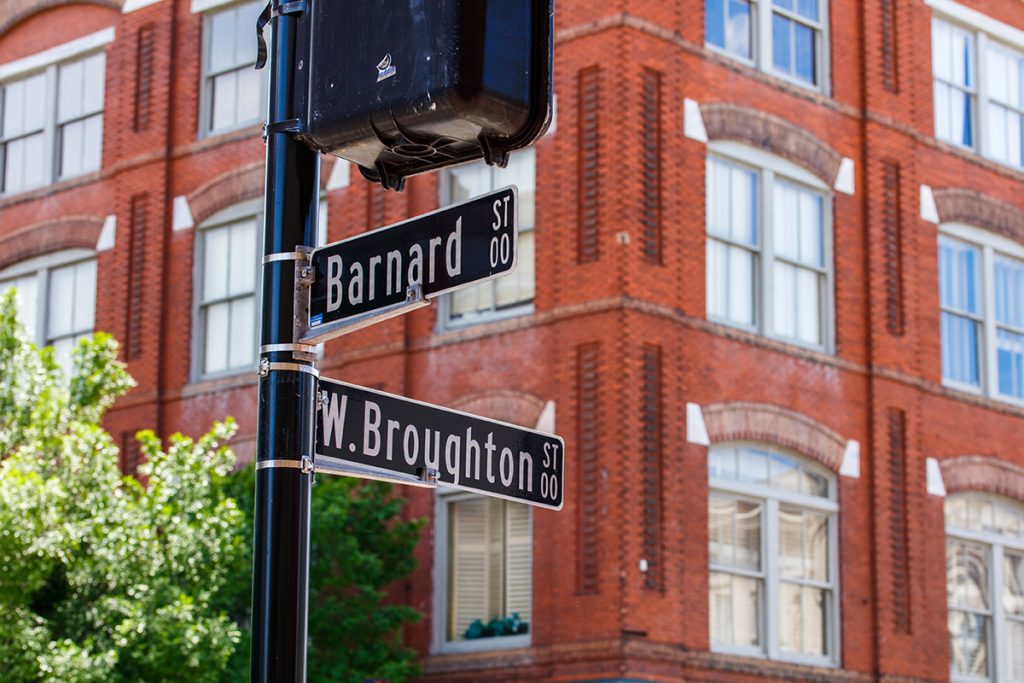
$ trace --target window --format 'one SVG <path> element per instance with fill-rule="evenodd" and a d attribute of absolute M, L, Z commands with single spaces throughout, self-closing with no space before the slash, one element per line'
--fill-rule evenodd
<path fill-rule="evenodd" d="M 197 232 L 197 340 L 198 376 L 209 377 L 253 369 L 257 355 L 257 283 L 260 236 L 259 201 L 230 208 L 215 216 Z"/>
<path fill-rule="evenodd" d="M 967 493 L 948 496 L 945 505 L 947 540 L 947 593 L 951 675 L 954 681 L 987 681 L 1017 683 L 1024 681 L 1024 506 L 995 496 Z"/>
<path fill-rule="evenodd" d="M 1011 45 L 1001 41 L 1001 36 L 993 35 L 934 16 L 932 27 L 932 59 L 933 63 L 935 136 L 940 140 L 978 152 L 996 161 L 1017 168 L 1024 168 L 1024 45 Z M 977 14 L 1001 33 L 1001 24 Z"/>
<path fill-rule="evenodd" d="M 531 621 L 532 580 L 531 513 L 528 505 L 471 494 L 446 494 L 438 497 L 436 565 L 438 577 L 443 577 L 443 583 L 438 583 L 436 601 L 438 607 L 436 649 L 452 651 L 528 646 Z"/>
<path fill-rule="evenodd" d="M 823 82 L 825 15 L 827 6 L 823 0 L 705 0 L 705 39 L 707 44 L 740 59 L 756 65 L 784 78 L 806 85 L 821 86 Z"/>
<path fill-rule="evenodd" d="M 262 7 L 259 2 L 249 2 L 207 13 L 204 23 L 203 93 L 201 133 L 225 132 L 258 122 L 265 111 L 268 94 L 267 69 L 260 71 L 254 69 L 257 48 L 255 26 Z"/>
<path fill-rule="evenodd" d="M 68 250 L 31 259 L 0 271 L 0 294 L 13 287 L 17 290 L 17 301 L 19 314 L 29 339 L 39 346 L 53 346 L 55 359 L 69 378 L 71 369 L 72 351 L 78 341 L 92 335 L 94 325 L 96 293 L 96 259 L 88 250 Z"/>
<path fill-rule="evenodd" d="M 838 663 L 836 552 L 836 523 L 835 482 L 833 476 L 798 458 L 772 449 L 753 445 L 715 445 L 709 450 L 709 626 L 712 649 L 737 654 L 825 665 Z"/>
<path fill-rule="evenodd" d="M 517 185 L 519 192 L 519 213 L 518 264 L 512 274 L 454 292 L 443 300 L 442 321 L 447 326 L 461 325 L 530 312 L 534 296 L 535 151 L 531 149 L 513 155 L 506 169 L 488 166 L 482 162 L 454 168 L 444 173 L 442 185 L 442 204 L 453 204 L 468 200 L 509 185 Z"/>
<path fill-rule="evenodd" d="M 0 192 L 7 194 L 19 192 L 98 170 L 101 165 L 105 76 L 105 53 L 95 51 L 82 57 L 79 48 L 75 57 L 48 64 L 39 65 L 48 55 L 44 53 L 8 66 L 7 71 L 19 71 L 26 63 L 31 72 L 21 72 L 0 83 Z M 87 36 L 81 45 L 92 46 L 106 38 L 105 31 L 97 36 Z M 76 51 L 76 42 L 54 50 L 61 55 Z"/>
<path fill-rule="evenodd" d="M 1011 241 L 967 226 L 945 225 L 939 239 L 939 274 L 941 318 L 942 370 L 944 382 L 955 387 L 985 393 L 994 397 L 1024 402 L 1024 248 Z"/>
<path fill-rule="evenodd" d="M 826 348 L 828 343 L 831 280 L 827 222 L 828 200 L 821 183 L 802 170 L 767 159 L 773 165 L 757 167 L 721 156 L 709 156 L 707 164 L 707 314 L 710 319 L 811 347 Z"/>

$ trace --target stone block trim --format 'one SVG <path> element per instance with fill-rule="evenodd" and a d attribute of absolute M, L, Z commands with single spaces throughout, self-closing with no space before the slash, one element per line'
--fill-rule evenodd
<path fill-rule="evenodd" d="M 455 402 L 451 407 L 464 412 L 518 425 L 533 429 L 537 424 L 545 405 L 545 401 L 531 394 L 514 391 L 493 391 L 473 394 L 464 397 Z"/>
<path fill-rule="evenodd" d="M 762 442 L 785 447 L 819 462 L 831 471 L 838 472 L 842 462 L 847 441 L 833 430 L 821 423 L 803 414 L 772 404 L 745 402 L 729 402 L 705 405 L 703 413 L 711 443 L 746 441 Z"/>
<path fill-rule="evenodd" d="M 994 232 L 1024 244 L 1024 211 L 1016 207 L 986 195 L 971 190 L 956 188 L 946 188 L 933 191 L 940 222 L 957 222 L 967 224 Z"/>
<path fill-rule="evenodd" d="M 95 249 L 104 223 L 104 217 L 84 216 L 70 216 L 34 224 L 12 234 L 0 237 L 0 269 L 29 258 L 64 249 L 77 248 Z"/>
<path fill-rule="evenodd" d="M 967 455 L 940 460 L 940 467 L 945 486 L 948 494 L 970 491 L 981 491 L 1008 497 L 1024 503 L 1024 468 L 989 456 Z"/>
<path fill-rule="evenodd" d="M 4 34 L 18 24 L 32 16 L 43 11 L 64 5 L 81 4 L 91 4 L 109 8 L 120 12 L 124 3 L 120 0 L 0 0 L 0 35 Z"/>
<path fill-rule="evenodd" d="M 814 174 L 830 187 L 836 179 L 843 157 L 834 149 L 807 131 L 788 121 L 760 111 L 726 103 L 703 103 L 700 108 L 709 141 L 728 140 L 743 143 L 768 152 L 797 164 Z"/>
<path fill-rule="evenodd" d="M 219 211 L 235 204 L 262 196 L 265 179 L 264 162 L 260 161 L 224 173 L 203 184 L 187 196 L 194 222 L 198 225 Z"/>

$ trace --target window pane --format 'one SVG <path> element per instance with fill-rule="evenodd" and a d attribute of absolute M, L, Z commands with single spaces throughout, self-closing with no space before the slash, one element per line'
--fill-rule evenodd
<path fill-rule="evenodd" d="M 777 14 L 772 15 L 772 37 L 773 43 L 772 48 L 774 68 L 782 73 L 793 74 L 792 37 L 792 21 Z"/>
<path fill-rule="evenodd" d="M 216 72 L 237 66 L 236 60 L 236 27 L 237 15 L 234 9 L 213 13 L 209 16 L 209 71 Z"/>
<path fill-rule="evenodd" d="M 216 130 L 233 126 L 238 119 L 237 106 L 237 76 L 238 72 L 232 71 L 214 78 L 212 84 L 212 94 L 211 129 Z"/>
<path fill-rule="evenodd" d="M 60 156 L 60 176 L 65 177 L 80 175 L 83 171 L 83 157 L 85 136 L 86 132 L 85 121 L 80 120 L 62 126 L 60 132 L 61 145 Z"/>
<path fill-rule="evenodd" d="M 795 66 L 794 75 L 799 79 L 811 84 L 815 84 L 817 71 L 815 47 L 816 33 L 811 27 L 794 23 L 794 56 Z"/>
<path fill-rule="evenodd" d="M 779 623 L 780 627 L 779 640 L 780 649 L 785 652 L 822 656 L 827 654 L 827 630 L 828 594 L 826 590 L 785 583 L 781 583 L 779 594 Z"/>
<path fill-rule="evenodd" d="M 45 95 L 45 74 L 38 74 L 33 76 L 6 84 L 4 88 L 2 137 L 9 138 L 18 136 L 43 129 L 43 122 L 37 114 L 40 103 L 44 101 Z"/>
<path fill-rule="evenodd" d="M 1017 621 L 1011 621 L 1007 623 L 1007 632 L 1006 636 L 1007 642 L 1006 652 L 1007 660 L 1007 667 L 1011 681 L 1015 683 L 1020 681 L 1024 681 L 1024 623 Z"/>
<path fill-rule="evenodd" d="M 203 302 L 225 297 L 229 293 L 228 284 L 229 243 L 230 228 L 223 227 L 203 231 L 203 252 L 202 256 L 203 268 Z"/>
<path fill-rule="evenodd" d="M 706 275 L 706 284 L 707 314 L 709 318 L 728 319 L 728 265 L 729 247 L 723 243 L 709 238 L 707 242 Z"/>
<path fill-rule="evenodd" d="M 771 478 L 770 483 L 772 487 L 780 490 L 796 493 L 800 492 L 800 486 L 801 470 L 799 464 L 794 459 L 778 454 L 773 453 L 771 457 L 770 466 L 770 470 Z"/>
<path fill-rule="evenodd" d="M 761 582 L 756 579 L 741 577 L 719 572 L 710 572 L 709 577 L 709 623 L 711 641 L 715 644 L 746 647 L 759 647 L 761 642 L 760 633 L 760 602 Z"/>
<path fill-rule="evenodd" d="M 70 378 L 74 370 L 73 357 L 73 352 L 77 342 L 76 337 L 70 336 L 57 339 L 52 342 L 54 360 L 60 368 L 65 378 Z"/>
<path fill-rule="evenodd" d="M 257 241 L 255 221 L 250 219 L 233 225 L 225 229 L 229 234 L 228 257 L 228 295 L 236 295 L 254 292 L 256 288 L 256 265 L 257 261 L 256 246 Z"/>
<path fill-rule="evenodd" d="M 741 448 L 738 452 L 738 467 L 739 481 L 748 483 L 763 484 L 768 481 L 768 455 L 766 452 L 749 448 Z"/>
<path fill-rule="evenodd" d="M 773 209 L 773 218 L 774 244 L 776 256 L 798 262 L 800 258 L 800 240 L 801 236 L 800 213 L 800 191 L 795 186 L 782 182 L 777 182 L 774 186 Z"/>
<path fill-rule="evenodd" d="M 729 219 L 729 230 L 728 234 L 733 240 L 753 246 L 758 244 L 757 217 L 757 174 L 747 169 L 735 166 L 730 169 L 730 186 L 728 195 Z"/>
<path fill-rule="evenodd" d="M 533 148 L 511 155 L 507 169 L 492 168 L 494 176 L 491 184 L 485 191 L 511 185 L 516 185 L 519 191 L 519 227 L 520 231 L 535 228 L 535 152 Z"/>
<path fill-rule="evenodd" d="M 822 582 L 829 582 L 828 535 L 828 518 L 825 514 L 785 507 L 781 507 L 779 513 L 779 567 L 782 576 L 789 578 Z"/>
<path fill-rule="evenodd" d="M 797 329 L 797 307 L 798 269 L 788 264 L 776 261 L 774 272 L 774 290 L 773 294 L 774 328 L 773 333 L 779 336 L 794 339 L 798 338 Z"/>
<path fill-rule="evenodd" d="M 996 42 L 989 42 L 987 56 L 988 93 L 991 98 L 1003 104 L 1019 108 L 1023 105 L 1020 79 L 1021 71 L 1024 66 L 1024 56 Z"/>
<path fill-rule="evenodd" d="M 40 186 L 45 182 L 47 171 L 43 152 L 44 146 L 44 134 L 41 133 L 11 141 L 5 147 L 4 161 L 5 165 L 4 174 L 4 192 L 14 192 Z"/>
<path fill-rule="evenodd" d="M 103 115 L 99 114 L 91 117 L 85 120 L 85 133 L 81 163 L 82 172 L 91 172 L 99 169 L 101 165 L 102 145 L 102 137 Z"/>
<path fill-rule="evenodd" d="M 505 502 L 505 563 L 506 599 L 505 616 L 517 616 L 520 621 L 528 624 L 531 620 L 532 583 L 532 554 L 530 528 L 530 508 L 522 504 Z"/>
<path fill-rule="evenodd" d="M 949 606 L 981 610 L 989 610 L 989 584 L 988 547 L 981 545 L 952 539 L 947 542 L 947 593 Z"/>
<path fill-rule="evenodd" d="M 451 314 L 452 318 L 458 318 L 477 313 L 491 311 L 494 307 L 494 287 L 492 282 L 487 282 L 479 285 L 456 291 L 452 295 Z"/>
<path fill-rule="evenodd" d="M 817 345 L 822 342 L 821 323 L 821 276 L 816 272 L 803 269 L 797 269 L 797 333 L 796 337 L 799 341 L 809 344 Z"/>
<path fill-rule="evenodd" d="M 968 93 L 940 82 L 936 81 L 934 85 L 936 138 L 964 147 L 973 147 L 974 142 L 973 125 L 973 96 Z"/>
<path fill-rule="evenodd" d="M 257 55 L 257 45 L 255 39 L 255 28 L 258 17 L 263 7 L 259 2 L 250 2 L 236 7 L 235 32 L 235 65 L 254 66 Z"/>
<path fill-rule="evenodd" d="M 955 674 L 982 676 L 988 676 L 988 619 L 983 616 L 950 609 L 947 620 L 950 643 L 951 670 Z"/>
<path fill-rule="evenodd" d="M 979 355 L 979 327 L 975 321 L 949 313 L 943 312 L 941 316 L 942 360 L 943 377 L 961 383 L 973 386 L 980 386 Z"/>
<path fill-rule="evenodd" d="M 255 329 L 255 320 L 254 316 L 255 302 L 254 296 L 231 301 L 229 340 L 227 366 L 234 368 L 244 367 L 254 363 L 256 352 Z"/>
<path fill-rule="evenodd" d="M 989 103 L 986 124 L 988 139 L 988 153 L 997 161 L 1014 166 L 1022 166 L 1022 127 L 1024 127 L 1024 117 L 1019 113 L 994 103 Z"/>
<path fill-rule="evenodd" d="M 89 332 L 93 329 L 95 316 L 96 272 L 96 260 L 89 260 L 75 266 L 74 318 L 73 323 L 75 333 Z"/>
<path fill-rule="evenodd" d="M 718 478 L 728 480 L 735 480 L 737 476 L 736 469 L 736 455 L 735 450 L 731 448 L 718 446 L 710 449 L 708 454 L 709 472 L 709 477 L 713 479 Z"/>
<path fill-rule="evenodd" d="M 998 389 L 1001 395 L 1024 400 L 1024 335 L 1002 330 L 997 330 L 997 355 Z"/>
<path fill-rule="evenodd" d="M 34 273 L 11 280 L 0 282 L 0 295 L 4 294 L 10 288 L 16 288 L 16 306 L 19 319 L 25 330 L 27 338 L 34 343 L 38 342 L 37 316 L 38 304 L 38 276 Z"/>
<path fill-rule="evenodd" d="M 705 41 L 709 44 L 722 48 L 726 48 L 725 9 L 729 0 L 706 0 L 705 5 Z"/>
<path fill-rule="evenodd" d="M 83 60 L 84 68 L 83 109 L 84 113 L 95 113 L 103 110 L 103 105 L 105 89 L 105 54 L 101 52 L 91 56 Z"/>
<path fill-rule="evenodd" d="M 752 571 L 760 571 L 761 505 L 753 502 L 718 496 L 709 496 L 709 555 L 711 563 L 715 565 L 740 568 Z"/>
<path fill-rule="evenodd" d="M 513 273 L 497 279 L 493 282 L 496 294 L 496 309 L 501 309 L 524 304 L 533 300 L 534 296 L 535 268 L 534 239 L 534 233 L 531 231 L 518 234 L 518 265 Z M 490 287 L 492 283 L 483 283 L 482 287 Z"/>
<path fill-rule="evenodd" d="M 205 322 L 204 333 L 205 340 L 204 349 L 204 373 L 215 373 L 228 369 L 228 352 L 230 317 L 230 303 L 222 303 L 206 307 L 204 311 Z"/>
<path fill-rule="evenodd" d="M 1024 263 L 1003 257 L 997 256 L 995 260 L 996 319 L 999 324 L 1024 329 Z"/>
<path fill-rule="evenodd" d="M 47 338 L 51 340 L 74 333 L 75 270 L 75 266 L 66 266 L 50 270 L 48 305 L 47 310 Z"/>
<path fill-rule="evenodd" d="M 1024 618 L 1024 555 L 1019 555 L 1009 552 L 1004 553 L 1004 570 L 1003 607 L 1006 615 L 1015 618 Z"/>
<path fill-rule="evenodd" d="M 798 221 L 799 241 L 799 259 L 801 263 L 819 268 L 824 266 L 823 221 L 823 199 L 820 195 L 804 190 L 799 190 L 799 217 Z"/>
<path fill-rule="evenodd" d="M 755 322 L 754 317 L 754 281 L 755 257 L 750 251 L 737 247 L 729 247 L 728 252 L 729 257 L 728 274 L 728 319 L 747 326 L 753 326 Z"/>
<path fill-rule="evenodd" d="M 258 71 L 251 67 L 245 67 L 236 72 L 237 102 L 234 125 L 241 124 L 248 121 L 255 121 L 260 118 L 262 109 L 262 72 Z"/>
<path fill-rule="evenodd" d="M 81 116 L 84 112 L 84 95 L 85 79 L 84 62 L 80 60 L 62 65 L 59 70 L 58 85 L 58 121 L 64 121 Z"/>
<path fill-rule="evenodd" d="M 808 19 L 815 21 L 819 19 L 819 0 L 799 0 L 797 4 L 797 12 L 802 16 Z"/>

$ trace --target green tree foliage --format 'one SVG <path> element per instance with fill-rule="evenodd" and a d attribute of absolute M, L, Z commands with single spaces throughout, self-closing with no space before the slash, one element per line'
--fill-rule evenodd
<path fill-rule="evenodd" d="M 407 576 L 415 567 L 414 551 L 423 520 L 400 521 L 403 500 L 393 495 L 390 484 L 339 477 L 317 476 L 311 504 L 311 534 L 308 679 L 320 683 L 363 683 L 366 679 L 403 683 L 417 674 L 415 652 L 402 645 L 401 628 L 420 617 L 411 607 L 386 599 L 386 587 Z M 248 623 L 251 565 L 239 568 L 226 608 L 241 623 Z M 251 466 L 233 475 L 229 491 L 250 520 L 253 509 L 254 472 Z M 238 675 L 237 681 L 247 681 L 248 647 L 240 648 L 230 668 Z"/>
<path fill-rule="evenodd" d="M 12 683 L 165 682 L 248 681 L 254 475 L 251 467 L 231 474 L 235 458 L 224 445 L 235 431 L 230 418 L 196 441 L 175 434 L 166 446 L 150 431 L 137 435 L 147 462 L 139 468 L 140 480 L 120 474 L 117 447 L 99 424 L 105 411 L 134 384 L 117 357 L 117 344 L 108 335 L 98 334 L 75 349 L 75 375 L 66 383 L 48 348 L 38 349 L 27 341 L 17 322 L 12 292 L 0 298 L 0 681 Z M 314 491 L 311 566 L 309 679 L 360 683 L 368 677 L 402 683 L 416 673 L 414 653 L 401 645 L 402 626 L 419 616 L 413 609 L 385 600 L 385 587 L 410 573 L 421 522 L 399 520 L 403 502 L 383 483 L 319 477 Z"/>

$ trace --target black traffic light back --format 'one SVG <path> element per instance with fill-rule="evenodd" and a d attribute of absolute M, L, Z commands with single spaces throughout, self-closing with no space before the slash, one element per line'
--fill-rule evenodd
<path fill-rule="evenodd" d="M 547 130 L 551 114 L 553 0 L 310 0 L 309 9 L 300 19 L 299 60 L 304 61 L 296 75 L 295 112 L 301 119 L 301 138 L 321 152 L 329 152 L 357 164 L 365 178 L 399 191 L 408 176 L 481 158 L 504 167 L 510 152 L 529 146 Z"/>

